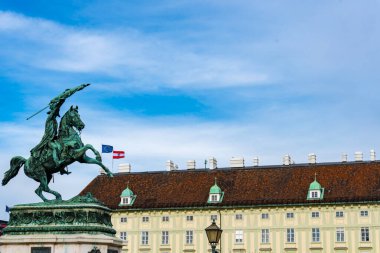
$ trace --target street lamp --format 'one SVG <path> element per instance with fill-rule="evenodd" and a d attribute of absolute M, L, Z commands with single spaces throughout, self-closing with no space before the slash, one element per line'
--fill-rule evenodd
<path fill-rule="evenodd" d="M 218 227 L 215 222 L 215 220 L 213 220 L 211 225 L 205 229 L 209 243 L 210 243 L 212 249 L 212 253 L 216 253 L 216 245 L 218 244 L 223 230 Z"/>

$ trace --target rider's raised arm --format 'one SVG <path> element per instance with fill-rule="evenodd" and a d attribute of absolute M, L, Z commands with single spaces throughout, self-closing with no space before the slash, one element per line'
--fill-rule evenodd
<path fill-rule="evenodd" d="M 67 89 L 62 93 L 50 101 L 49 105 L 51 110 L 50 113 L 49 118 L 56 117 L 60 114 L 59 113 L 60 108 L 65 101 L 65 99 L 66 99 L 78 91 L 79 91 L 91 84 L 83 84 L 71 89 Z"/>

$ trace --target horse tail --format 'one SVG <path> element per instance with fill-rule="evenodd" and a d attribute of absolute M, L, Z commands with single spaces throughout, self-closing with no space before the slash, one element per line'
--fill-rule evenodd
<path fill-rule="evenodd" d="M 16 156 L 11 159 L 10 164 L 11 168 L 7 171 L 4 173 L 4 177 L 2 181 L 2 185 L 4 186 L 5 185 L 13 178 L 18 174 L 20 168 L 25 164 L 26 160 L 26 159 L 20 156 Z"/>

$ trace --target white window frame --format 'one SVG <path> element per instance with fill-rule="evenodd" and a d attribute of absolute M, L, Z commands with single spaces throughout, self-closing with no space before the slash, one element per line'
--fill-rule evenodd
<path fill-rule="evenodd" d="M 193 231 L 191 230 L 187 230 L 185 236 L 186 245 L 187 244 L 193 244 Z"/>
<path fill-rule="evenodd" d="M 149 217 L 147 216 L 143 216 L 142 219 L 143 224 L 144 223 L 148 223 L 149 221 Z"/>
<path fill-rule="evenodd" d="M 168 245 L 169 243 L 169 231 L 162 231 L 161 236 L 162 234 L 162 245 Z"/>
<path fill-rule="evenodd" d="M 312 242 L 320 242 L 320 229 L 318 228 L 312 228 Z"/>
<path fill-rule="evenodd" d="M 128 219 L 127 221 L 127 217 L 121 217 L 120 220 L 121 223 L 127 223 Z"/>
<path fill-rule="evenodd" d="M 320 212 L 318 211 L 314 211 L 311 213 L 311 217 L 314 218 L 319 218 L 320 216 Z"/>
<path fill-rule="evenodd" d="M 261 243 L 269 243 L 270 237 L 270 233 L 269 229 L 262 229 L 261 234 Z"/>
<path fill-rule="evenodd" d="M 147 231 L 141 231 L 141 245 L 149 245 L 149 232 Z"/>
<path fill-rule="evenodd" d="M 121 200 L 121 204 L 124 205 L 129 205 L 130 203 L 130 197 L 122 197 Z"/>
<path fill-rule="evenodd" d="M 261 215 L 261 219 L 269 219 L 269 213 L 262 213 Z"/>
<path fill-rule="evenodd" d="M 241 214 L 236 214 L 235 217 L 236 220 L 243 220 L 243 215 Z"/>
<path fill-rule="evenodd" d="M 336 230 L 336 242 L 345 242 L 345 231 L 343 227 L 337 227 Z"/>
<path fill-rule="evenodd" d="M 336 211 L 336 218 L 343 218 L 344 216 L 344 212 L 342 211 Z"/>
<path fill-rule="evenodd" d="M 194 220 L 192 215 L 188 215 L 187 217 L 186 215 L 186 221 L 193 221 Z"/>
<path fill-rule="evenodd" d="M 120 233 L 120 239 L 124 241 L 127 241 L 127 232 L 123 231 L 121 232 Z"/>
<path fill-rule="evenodd" d="M 162 222 L 169 222 L 169 216 L 162 216 Z"/>
<path fill-rule="evenodd" d="M 361 227 L 361 242 L 369 242 L 370 240 L 370 234 L 369 227 Z"/>
<path fill-rule="evenodd" d="M 286 218 L 289 219 L 293 219 L 294 217 L 294 213 L 293 212 L 290 212 L 286 213 Z"/>
<path fill-rule="evenodd" d="M 210 194 L 210 196 L 209 201 L 212 202 L 219 202 L 220 196 L 220 194 Z"/>
<path fill-rule="evenodd" d="M 360 216 L 363 217 L 368 217 L 369 215 L 369 214 L 368 210 L 361 210 L 360 212 Z"/>
<path fill-rule="evenodd" d="M 235 243 L 240 244 L 238 243 L 243 243 L 243 231 L 241 230 L 236 230 L 235 233 Z"/>
<path fill-rule="evenodd" d="M 294 243 L 295 241 L 295 232 L 294 228 L 287 228 L 287 232 L 286 237 L 287 243 Z"/>

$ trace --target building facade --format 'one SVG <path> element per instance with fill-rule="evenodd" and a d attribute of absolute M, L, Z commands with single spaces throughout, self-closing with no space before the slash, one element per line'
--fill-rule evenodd
<path fill-rule="evenodd" d="M 351 162 L 320 164 L 315 163 L 295 165 L 238 167 L 226 168 L 179 170 L 139 173 L 117 173 L 113 179 L 102 175 L 94 179 L 81 193 L 92 192 L 94 196 L 113 209 L 112 222 L 120 238 L 124 240 L 123 252 L 158 252 L 162 253 L 193 252 L 211 252 L 204 229 L 214 220 L 223 230 L 221 241 L 217 248 L 222 253 L 242 252 L 250 253 L 263 252 L 346 252 L 380 252 L 380 163 L 376 161 L 366 162 Z"/>

